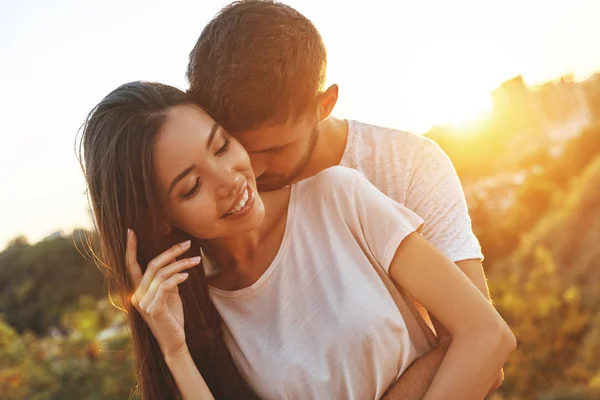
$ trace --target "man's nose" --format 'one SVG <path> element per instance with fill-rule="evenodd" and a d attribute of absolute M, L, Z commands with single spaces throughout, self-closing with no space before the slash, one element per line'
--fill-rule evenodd
<path fill-rule="evenodd" d="M 267 169 L 267 165 L 265 157 L 261 155 L 251 155 L 250 159 L 252 168 L 256 179 L 258 179 Z"/>

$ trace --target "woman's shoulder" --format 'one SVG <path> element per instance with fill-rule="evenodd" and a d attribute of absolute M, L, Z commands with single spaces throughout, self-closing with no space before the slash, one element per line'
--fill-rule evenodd
<path fill-rule="evenodd" d="M 291 202 L 296 215 L 301 215 L 300 219 L 306 222 L 313 227 L 325 223 L 320 229 L 328 230 L 335 226 L 340 227 L 347 223 L 348 216 L 355 214 L 351 211 L 355 208 L 355 193 L 356 182 L 359 178 L 360 172 L 346 167 L 335 166 L 326 169 L 311 177 L 295 183 L 292 188 Z"/>
<path fill-rule="evenodd" d="M 322 188 L 332 190 L 338 189 L 339 190 L 351 190 L 356 182 L 364 178 L 360 172 L 352 168 L 341 166 L 333 166 L 323 170 L 317 174 L 298 183 L 304 186 L 308 186 L 312 188 Z"/>
<path fill-rule="evenodd" d="M 296 183 L 294 190 L 296 193 L 296 198 L 299 199 L 306 205 L 310 204 L 310 207 L 344 208 L 352 204 L 356 188 L 361 186 L 361 180 L 365 179 L 359 171 L 350 168 L 339 166 L 335 166 L 326 169 L 311 177 Z"/>

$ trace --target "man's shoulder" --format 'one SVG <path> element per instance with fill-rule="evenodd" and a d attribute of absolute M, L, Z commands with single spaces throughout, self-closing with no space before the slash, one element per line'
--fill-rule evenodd
<path fill-rule="evenodd" d="M 392 145 L 402 144 L 406 149 L 420 147 L 432 141 L 422 135 L 416 134 L 408 131 L 375 125 L 353 120 L 348 122 L 349 135 L 360 141 L 366 142 L 370 142 L 376 145 L 386 147 Z"/>
<path fill-rule="evenodd" d="M 347 146 L 340 164 L 360 171 L 376 186 L 385 193 L 398 201 L 403 202 L 410 185 L 415 183 L 413 177 L 417 169 L 421 164 L 444 157 L 444 153 L 435 142 L 430 139 L 420 135 L 400 130 L 362 123 L 357 121 L 348 121 L 349 132 Z"/>
<path fill-rule="evenodd" d="M 441 150 L 435 142 L 424 136 L 402 130 L 395 129 L 372 125 L 356 121 L 348 121 L 348 141 L 341 164 L 347 166 L 363 170 L 363 164 L 385 165 L 395 167 L 410 168 L 415 161 L 432 152 L 440 152 Z"/>

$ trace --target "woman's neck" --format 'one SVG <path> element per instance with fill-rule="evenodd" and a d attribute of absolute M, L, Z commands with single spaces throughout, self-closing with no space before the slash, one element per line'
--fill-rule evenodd
<path fill-rule="evenodd" d="M 252 271 L 260 267 L 261 262 L 266 258 L 274 258 L 282 238 L 284 229 L 287 210 L 290 198 L 290 187 L 279 190 L 260 194 L 265 210 L 265 216 L 260 226 L 253 230 L 239 235 L 216 239 L 208 240 L 202 243 L 204 253 L 212 262 L 218 264 L 221 271 L 232 270 L 239 270 Z M 270 253 L 274 257 L 269 257 Z"/>

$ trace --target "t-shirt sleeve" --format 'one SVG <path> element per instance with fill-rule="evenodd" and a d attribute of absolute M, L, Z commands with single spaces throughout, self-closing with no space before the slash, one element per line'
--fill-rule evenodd
<path fill-rule="evenodd" d="M 425 222 L 422 232 L 423 236 L 455 262 L 468 259 L 483 259 L 480 245 L 472 230 L 472 226 L 464 193 L 456 171 L 449 158 L 438 144 L 428 139 L 423 141 L 421 148 L 416 152 L 406 199 L 406 206 L 423 218 Z"/>
<path fill-rule="evenodd" d="M 424 222 L 422 218 L 404 206 L 385 195 L 370 182 L 359 171 L 353 171 L 355 174 L 353 196 L 360 230 L 368 247 L 374 258 L 387 273 L 397 249 L 403 240 L 410 234 L 414 232 L 419 232 Z"/>

